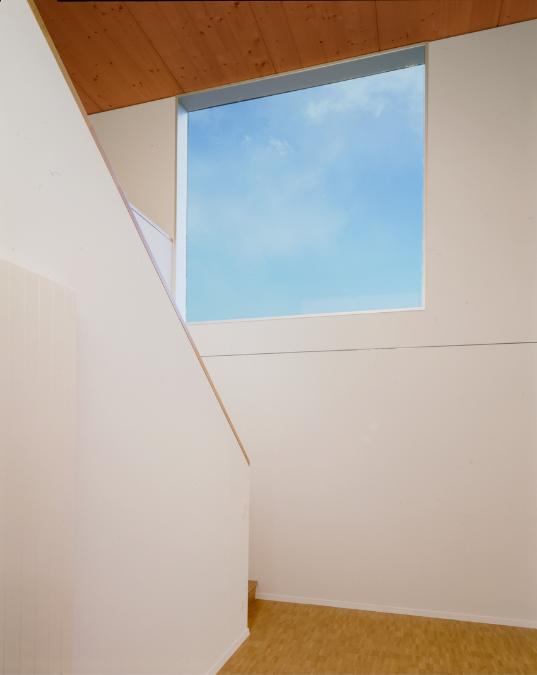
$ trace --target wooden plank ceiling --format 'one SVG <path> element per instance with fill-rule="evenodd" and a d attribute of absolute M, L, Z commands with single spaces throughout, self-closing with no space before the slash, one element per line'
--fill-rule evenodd
<path fill-rule="evenodd" d="M 537 0 L 439 0 L 225 1 L 192 1 L 58 2 L 54 0 L 34 0 L 45 24 L 88 112 L 97 112 L 342 59 L 537 18 Z"/>

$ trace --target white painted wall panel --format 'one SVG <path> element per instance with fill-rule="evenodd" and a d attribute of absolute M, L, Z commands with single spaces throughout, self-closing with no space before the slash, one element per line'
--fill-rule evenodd
<path fill-rule="evenodd" d="M 170 237 L 174 237 L 175 227 L 176 139 L 176 97 L 168 98 L 91 115 L 89 119 L 121 185 L 129 200 L 139 207 L 149 218 L 165 230 Z"/>
<path fill-rule="evenodd" d="M 77 298 L 78 355 L 77 360 L 78 441 L 75 468 L 75 507 L 73 641 L 73 672 L 104 675 L 111 673 L 206 673 L 246 632 L 248 532 L 248 468 L 238 446 L 99 151 L 26 2 L 7 0 L 0 2 L 0 61 L 18 65 L 3 71 L 0 111 L 0 256 L 73 289 Z"/>
<path fill-rule="evenodd" d="M 75 359 L 75 309 L 73 293 L 28 271 L 0 260 L 0 387 L 1 391 L 0 454 L 1 499 L 0 592 L 0 670 L 7 675 L 71 672 L 71 616 L 73 605 L 72 568 L 73 467 L 76 438 Z"/>
<path fill-rule="evenodd" d="M 342 605 L 532 625 L 537 627 L 537 509 L 536 486 L 537 458 L 537 345 L 378 350 L 337 353 L 251 356 L 208 359 L 211 371 L 225 396 L 243 439 L 252 452 L 252 575 L 259 580 L 259 596 Z"/>

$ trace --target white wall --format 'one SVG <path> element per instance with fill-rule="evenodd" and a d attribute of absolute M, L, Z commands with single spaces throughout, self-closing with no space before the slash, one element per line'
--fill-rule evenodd
<path fill-rule="evenodd" d="M 6 0 L 0 3 L 0 61 L 18 65 L 3 70 L 0 115 L 0 256 L 72 289 L 77 297 L 77 402 L 78 426 L 75 472 L 73 604 L 73 673 L 114 673 L 205 673 L 246 633 L 248 520 L 248 467 L 121 198 L 79 110 L 26 2 Z"/>
<path fill-rule="evenodd" d="M 120 183 L 128 199 L 147 216 L 173 238 L 175 230 L 175 200 L 176 178 L 175 166 L 176 148 L 176 98 L 169 98 L 91 115 L 89 119 Z"/>
<path fill-rule="evenodd" d="M 0 260 L 0 588 L 0 672 L 6 675 L 18 673 L 71 673 L 72 558 L 73 470 L 76 438 L 75 309 L 73 294 L 66 289 L 28 271 Z"/>
<path fill-rule="evenodd" d="M 297 600 L 439 615 L 537 624 L 536 421 L 537 350 L 534 345 L 469 347 L 252 356 L 212 359 L 209 364 L 252 455 L 252 576 L 259 580 L 258 597 Z"/>
<path fill-rule="evenodd" d="M 537 286 L 537 21 L 431 43 L 428 48 L 428 107 L 426 193 L 426 309 L 422 311 L 192 325 L 192 331 L 252 457 L 252 575 L 259 580 L 259 596 L 312 601 L 533 625 L 537 626 L 537 440 L 536 430 Z"/>

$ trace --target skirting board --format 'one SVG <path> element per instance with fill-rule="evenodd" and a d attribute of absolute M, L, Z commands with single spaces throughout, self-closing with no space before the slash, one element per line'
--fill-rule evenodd
<path fill-rule="evenodd" d="M 216 675 L 218 672 L 250 635 L 250 631 L 247 627 L 240 637 L 234 641 L 225 651 L 219 658 L 215 664 L 211 667 L 207 673 L 207 675 Z"/>
<path fill-rule="evenodd" d="M 450 612 L 437 610 L 417 609 L 396 607 L 325 599 L 274 594 L 269 593 L 257 592 L 256 599 L 301 604 L 316 605 L 376 612 L 433 618 L 501 625 L 530 628 L 537 628 L 537 620 L 517 619 Z"/>

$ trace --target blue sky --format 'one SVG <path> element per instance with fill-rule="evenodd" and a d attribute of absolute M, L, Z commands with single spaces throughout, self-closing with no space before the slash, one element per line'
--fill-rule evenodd
<path fill-rule="evenodd" d="M 424 65 L 406 69 L 190 113 L 188 123 L 187 300 L 187 320 L 199 321 L 415 307 L 422 305 L 422 234 L 424 137 Z"/>

